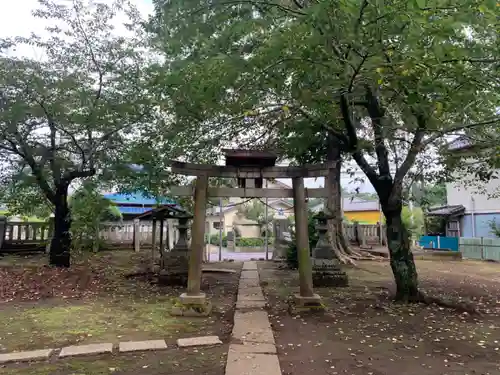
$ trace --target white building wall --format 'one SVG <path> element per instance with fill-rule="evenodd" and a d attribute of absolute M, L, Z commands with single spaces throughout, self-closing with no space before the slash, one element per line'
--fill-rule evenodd
<path fill-rule="evenodd" d="M 475 213 L 479 214 L 484 213 L 496 213 L 500 212 L 500 178 L 492 179 L 487 182 L 483 182 L 477 181 L 477 177 L 464 177 L 459 180 L 446 184 L 447 198 L 448 205 L 463 205 L 466 209 L 466 214 Z"/>

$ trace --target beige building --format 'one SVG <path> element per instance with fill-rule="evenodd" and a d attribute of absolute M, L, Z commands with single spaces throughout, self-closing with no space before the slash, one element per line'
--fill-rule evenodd
<path fill-rule="evenodd" d="M 206 232 L 211 235 L 218 233 L 221 225 L 225 235 L 236 228 L 236 231 L 243 237 L 261 237 L 261 229 L 257 222 L 246 218 L 238 211 L 242 204 L 252 204 L 252 200 L 248 201 L 247 199 L 237 198 L 231 198 L 224 203 L 222 209 L 222 216 L 220 207 L 214 206 L 207 209 L 206 226 Z M 268 199 L 267 202 L 269 217 L 280 218 L 286 218 L 293 215 L 293 201 L 284 199 Z M 292 187 L 279 181 L 268 181 L 264 180 L 264 186 L 275 189 L 287 189 Z M 260 200 L 265 203 L 265 198 Z"/>

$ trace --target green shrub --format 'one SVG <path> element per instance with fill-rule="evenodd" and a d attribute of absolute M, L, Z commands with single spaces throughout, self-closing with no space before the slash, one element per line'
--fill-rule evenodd
<path fill-rule="evenodd" d="M 244 238 L 236 238 L 236 246 L 249 247 L 253 247 L 264 246 L 265 242 L 265 238 L 248 238 L 242 237 Z M 219 234 L 217 233 L 211 235 L 209 239 L 210 244 L 218 246 L 219 244 Z M 222 241 L 223 247 L 227 247 L 227 237 L 228 236 L 224 235 Z M 274 238 L 270 237 L 268 239 L 268 244 L 274 244 Z"/>
<path fill-rule="evenodd" d="M 210 244 L 218 246 L 220 244 L 219 235 L 218 233 L 217 233 L 210 236 Z M 227 247 L 227 236 L 223 235 L 222 240 L 222 245 L 223 247 Z"/>
<path fill-rule="evenodd" d="M 71 225 L 72 243 L 74 249 L 78 251 L 97 250 L 104 245 L 104 240 L 98 236 L 101 222 L 105 221 L 120 221 L 122 218 L 120 211 L 113 203 L 102 196 L 97 188 L 97 184 L 92 181 L 87 181 L 70 197 L 69 204 L 72 221 Z"/>
<path fill-rule="evenodd" d="M 264 239 L 262 238 L 248 238 L 242 237 L 236 239 L 236 246 L 247 247 L 253 247 L 264 246 Z"/>
<path fill-rule="evenodd" d="M 319 234 L 316 228 L 317 223 L 315 219 L 315 215 L 309 210 L 308 221 L 309 247 L 311 254 L 319 239 Z M 293 232 L 291 233 L 292 241 L 288 247 L 286 261 L 289 268 L 294 269 L 298 269 L 298 255 L 296 242 L 295 237 L 295 233 Z"/>
<path fill-rule="evenodd" d="M 489 222 L 490 230 L 490 232 L 495 235 L 495 236 L 500 238 L 500 224 L 498 224 L 494 219 Z"/>
<path fill-rule="evenodd" d="M 294 237 L 292 237 L 292 241 L 287 249 L 286 260 L 288 268 L 293 269 L 298 269 L 298 255 L 296 243 Z"/>

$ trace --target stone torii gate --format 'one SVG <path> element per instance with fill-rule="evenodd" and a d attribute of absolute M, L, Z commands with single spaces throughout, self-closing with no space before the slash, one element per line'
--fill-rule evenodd
<path fill-rule="evenodd" d="M 171 162 L 171 169 L 173 173 L 196 177 L 194 189 L 190 186 L 172 187 L 170 193 L 174 196 L 194 196 L 195 201 L 191 234 L 191 245 L 189 263 L 187 291 L 180 296 L 182 307 L 178 308 L 176 313 L 180 315 L 206 314 L 210 313 L 210 305 L 201 289 L 202 262 L 203 258 L 207 197 L 273 198 L 293 198 L 299 264 L 300 286 L 300 292 L 295 297 L 296 305 L 303 307 L 316 307 L 321 306 L 321 297 L 314 293 L 312 271 L 308 235 L 308 219 L 307 198 L 323 198 L 327 196 L 327 189 L 323 188 L 306 189 L 304 185 L 304 178 L 311 177 L 324 177 L 328 175 L 330 169 L 328 164 L 320 164 L 300 166 L 275 166 L 277 156 L 271 152 L 239 149 L 233 150 L 225 149 L 226 166 L 222 166 L 187 163 L 175 161 Z M 291 178 L 293 189 L 275 189 L 263 188 L 263 178 L 271 179 L 278 178 Z M 209 177 L 238 178 L 238 188 L 218 187 L 209 187 Z"/>

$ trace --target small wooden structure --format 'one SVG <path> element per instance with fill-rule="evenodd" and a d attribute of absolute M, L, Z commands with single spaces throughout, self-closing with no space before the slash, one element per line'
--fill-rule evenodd
<path fill-rule="evenodd" d="M 171 207 L 182 208 L 171 200 L 165 197 L 153 197 L 140 192 L 124 193 L 119 193 L 115 192 L 115 193 L 104 194 L 103 197 L 110 201 L 119 211 L 121 213 L 123 222 L 131 222 L 139 216 L 148 212 L 160 206 L 167 205 Z"/>
<path fill-rule="evenodd" d="M 141 215 L 136 218 L 136 226 L 138 229 L 140 220 L 147 220 L 152 221 L 152 263 L 153 269 L 156 265 L 157 255 L 160 255 L 160 276 L 164 278 L 169 275 L 171 280 L 159 280 L 172 284 L 179 284 L 183 285 L 187 280 L 188 246 L 187 225 L 188 221 L 192 216 L 175 205 L 165 205 L 149 211 Z M 180 221 L 177 227 L 179 231 L 179 237 L 173 249 L 169 248 L 171 232 L 168 223 L 165 227 L 165 222 L 172 219 Z M 140 244 L 138 238 L 139 230 L 134 230 L 134 246 L 136 251 L 139 251 Z"/>
<path fill-rule="evenodd" d="M 314 189 L 306 189 L 304 185 L 304 178 L 327 176 L 330 172 L 329 164 L 325 164 L 291 167 L 274 166 L 278 156 L 270 152 L 237 149 L 235 150 L 224 150 L 226 159 L 226 166 L 221 166 L 185 163 L 175 161 L 171 163 L 171 172 L 196 177 L 194 189 L 190 186 L 176 187 L 171 188 L 170 194 L 180 196 L 189 196 L 194 194 L 195 201 L 194 218 L 192 225 L 192 237 L 187 292 L 181 295 L 181 302 L 187 305 L 206 306 L 205 295 L 200 291 L 201 275 L 201 267 L 203 256 L 207 197 L 280 198 L 293 198 L 296 227 L 296 238 L 299 255 L 300 293 L 296 298 L 297 303 L 303 306 L 321 306 L 320 297 L 313 292 L 312 271 L 308 235 L 308 222 L 307 197 L 327 197 L 327 189 L 322 188 Z M 293 189 L 262 189 L 262 178 L 292 178 Z M 226 177 L 238 179 L 238 188 L 209 187 L 209 177 Z"/>

